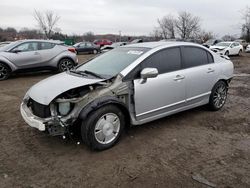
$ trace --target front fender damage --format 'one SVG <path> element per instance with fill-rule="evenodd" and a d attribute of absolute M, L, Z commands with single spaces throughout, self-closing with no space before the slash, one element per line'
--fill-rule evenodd
<path fill-rule="evenodd" d="M 50 108 L 52 119 L 47 125 L 47 129 L 51 135 L 55 136 L 58 135 L 64 135 L 70 132 L 70 128 L 79 120 L 84 121 L 82 120 L 86 119 L 90 112 L 104 105 L 109 104 L 116 104 L 121 106 L 126 113 L 128 113 L 129 106 L 130 94 L 129 84 L 122 82 L 122 78 L 118 75 L 117 77 L 107 81 L 103 82 L 96 83 L 87 87 L 79 88 L 80 89 L 89 91 L 81 96 L 70 98 L 64 96 L 66 92 L 61 95 L 52 101 L 50 105 Z M 68 115 L 62 117 L 58 112 L 57 107 L 59 103 L 64 103 L 69 102 L 74 106 Z M 76 91 L 79 92 L 79 90 Z"/>

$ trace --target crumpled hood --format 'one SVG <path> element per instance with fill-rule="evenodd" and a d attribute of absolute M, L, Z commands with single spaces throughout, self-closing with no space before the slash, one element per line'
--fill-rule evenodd
<path fill-rule="evenodd" d="M 214 49 L 223 50 L 228 47 L 218 46 L 211 46 L 210 49 Z"/>
<path fill-rule="evenodd" d="M 48 78 L 41 81 L 31 87 L 27 93 L 27 95 L 37 102 L 44 105 L 47 105 L 54 99 L 59 95 L 71 89 L 87 85 L 89 85 L 100 82 L 100 81 L 104 81 L 104 79 L 91 79 L 84 77 L 80 77 L 73 75 L 64 72 Z"/>

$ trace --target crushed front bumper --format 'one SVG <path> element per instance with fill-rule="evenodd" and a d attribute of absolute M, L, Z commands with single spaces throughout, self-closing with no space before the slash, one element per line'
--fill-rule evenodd
<path fill-rule="evenodd" d="M 41 131 L 45 131 L 46 129 L 46 128 L 45 124 L 52 119 L 48 118 L 50 119 L 46 118 L 47 119 L 40 118 L 32 114 L 31 110 L 29 109 L 25 103 L 22 103 L 20 107 L 20 111 L 23 118 L 26 123 L 30 126 L 36 128 Z"/>

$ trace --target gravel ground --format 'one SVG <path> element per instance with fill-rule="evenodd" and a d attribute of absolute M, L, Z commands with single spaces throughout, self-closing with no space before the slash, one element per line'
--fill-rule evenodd
<path fill-rule="evenodd" d="M 144 125 L 128 129 L 118 144 L 111 149 L 101 152 L 90 151 L 84 144 L 77 145 L 77 139 L 64 140 L 60 137 L 51 137 L 30 127 L 22 120 L 19 110 L 19 106 L 25 93 L 32 85 L 54 73 L 48 72 L 18 75 L 0 83 L 0 169 L 0 187 L 54 187 L 150 187 L 168 187 L 172 188 L 179 187 L 207 187 L 206 182 L 213 186 L 226 188 L 245 187 L 250 187 L 250 75 L 250 54 L 244 54 L 240 57 L 232 57 L 235 67 L 235 77 L 230 85 L 228 100 L 223 109 L 217 112 L 208 111 L 205 107 L 201 107 L 158 120 Z M 78 57 L 82 62 L 91 57 L 82 55 Z"/>

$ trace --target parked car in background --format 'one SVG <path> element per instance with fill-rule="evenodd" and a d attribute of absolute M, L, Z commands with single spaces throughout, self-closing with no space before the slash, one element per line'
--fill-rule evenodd
<path fill-rule="evenodd" d="M 246 48 L 245 52 L 250 53 L 250 46 L 249 44 Z"/>
<path fill-rule="evenodd" d="M 5 46 L 11 43 L 10 41 L 6 41 L 4 42 L 0 42 L 0 48 Z"/>
<path fill-rule="evenodd" d="M 75 47 L 77 54 L 84 53 L 89 53 L 96 54 L 100 52 L 100 47 L 94 44 L 95 43 L 87 42 L 82 42 L 78 43 L 74 44 L 76 45 L 72 45 Z"/>
<path fill-rule="evenodd" d="M 96 40 L 93 42 L 96 46 L 97 45 L 101 47 L 107 45 L 111 45 L 112 43 L 113 42 L 107 39 L 98 39 L 100 40 Z"/>
<path fill-rule="evenodd" d="M 221 54 L 219 55 L 224 55 L 228 56 L 233 55 L 241 55 L 241 54 L 243 51 L 243 46 L 238 42 L 223 42 L 219 43 L 215 45 L 210 47 L 210 49 L 216 53 Z"/>
<path fill-rule="evenodd" d="M 242 45 L 245 50 L 246 48 L 249 44 L 246 40 L 238 39 L 233 42 L 238 42 Z"/>
<path fill-rule="evenodd" d="M 193 43 L 177 42 L 149 42 L 147 43 L 139 43 L 120 47 L 103 54 L 74 69 L 43 80 L 32 87 L 27 93 L 24 98 L 20 108 L 23 119 L 32 127 L 36 128 L 41 131 L 46 131 L 53 136 L 70 134 L 70 130 L 75 129 L 80 130 L 84 142 L 92 149 L 101 150 L 107 149 L 113 146 L 119 139 L 125 126 L 135 125 L 139 125 L 176 113 L 203 105 L 207 105 L 213 110 L 218 110 L 222 108 L 226 101 L 227 97 L 228 86 L 233 76 L 233 63 L 227 58 L 223 58 L 204 47 Z"/>
<path fill-rule="evenodd" d="M 135 39 L 131 41 L 130 40 L 130 44 L 141 43 L 143 43 L 143 39 Z"/>
<path fill-rule="evenodd" d="M 106 45 L 101 48 L 101 52 L 106 52 L 118 47 L 123 46 L 127 44 L 127 42 L 115 42 L 117 43 L 113 43 L 112 45 Z"/>
<path fill-rule="evenodd" d="M 204 43 L 203 42 L 203 46 L 208 47 L 206 48 L 210 48 L 210 46 L 213 46 L 217 44 L 218 43 L 222 42 L 222 40 L 220 39 L 211 39 L 209 40 Z"/>
<path fill-rule="evenodd" d="M 22 40 L 13 42 L 1 48 L 0 49 L 0 80 L 4 80 L 8 78 L 12 73 L 27 71 L 44 70 L 58 70 L 62 72 L 72 68 L 77 64 L 77 57 L 75 51 L 73 47 L 66 46 L 57 41 L 45 40 Z"/>

